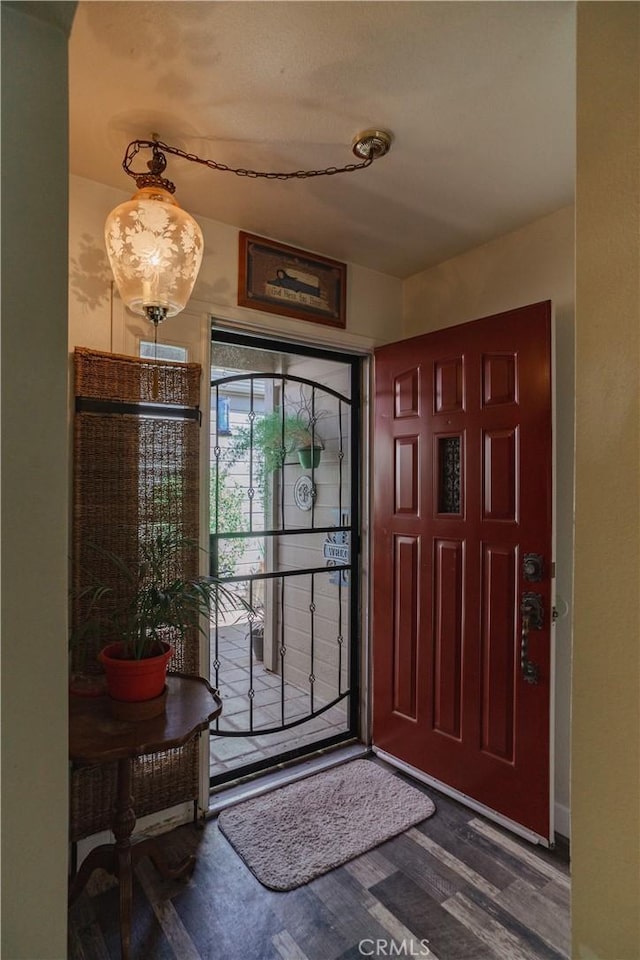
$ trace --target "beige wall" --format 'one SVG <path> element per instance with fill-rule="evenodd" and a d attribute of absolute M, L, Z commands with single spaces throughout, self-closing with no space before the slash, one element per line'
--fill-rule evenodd
<path fill-rule="evenodd" d="M 191 304 L 217 317 L 242 323 L 249 329 L 266 330 L 290 336 L 308 338 L 331 345 L 344 344 L 346 348 L 364 348 L 393 339 L 399 327 L 402 308 L 402 281 L 354 264 L 349 265 L 348 279 L 347 326 L 345 333 L 321 325 L 282 318 L 237 306 L 238 248 L 238 228 L 198 217 L 204 235 L 205 249 L 203 263 Z M 70 276 L 69 305 L 70 316 L 69 329 L 70 346 L 80 345 L 105 350 L 111 349 L 111 285 L 112 277 L 104 247 L 103 234 L 105 217 L 115 205 L 130 197 L 136 188 L 132 181 L 130 190 L 123 174 L 123 192 L 76 176 L 70 177 L 70 217 L 69 236 Z M 179 180 L 177 169 L 175 174 L 178 185 L 177 198 L 179 202 Z"/>
<path fill-rule="evenodd" d="M 19 4 L 15 7 L 2 3 L 2 17 L 2 673 L 2 957 L 6 960 L 59 960 L 66 955 L 67 873 L 67 487 L 67 269 L 66 246 L 67 194 L 67 32 L 76 4 Z"/>
<path fill-rule="evenodd" d="M 640 956 L 640 761 L 639 582 L 640 558 L 639 503 L 640 266 L 638 247 L 640 228 L 640 6 L 636 3 L 578 3 L 578 110 L 576 332 L 576 533 L 572 791 L 573 797 L 573 957 L 634 960 Z"/>
<path fill-rule="evenodd" d="M 637 958 L 640 954 L 638 931 L 638 603 L 638 257 L 638 5 L 622 3 L 580 3 L 578 22 L 578 340 L 576 489 L 577 501 L 573 753 L 573 889 L 574 957 Z M 13 82 L 3 85 L 3 144 L 10 144 L 14 160 L 2 167 L 10 202 L 3 208 L 3 226 L 11 225 L 16 261 L 4 273 L 3 320 L 3 444 L 11 445 L 11 458 L 3 458 L 3 548 L 11 560 L 3 569 L 3 957 L 64 957 L 66 797 L 66 681 L 55 661 L 64 662 L 65 620 L 62 604 L 66 573 L 66 442 L 61 396 L 67 375 L 62 335 L 65 227 L 59 211 L 66 194 L 66 175 L 57 165 L 65 150 L 66 59 L 60 39 L 3 2 L 3 71 Z M 31 150 L 22 169 L 22 145 L 44 135 L 48 136 L 48 191 L 33 189 L 51 215 L 45 229 L 16 210 L 36 179 L 30 161 L 41 161 Z M 90 315 L 110 309 L 104 302 L 84 308 L 75 301 L 72 321 L 85 327 L 81 343 L 98 330 Z M 22 595 L 36 564 L 49 574 L 41 583 L 37 608 Z M 24 422 L 42 440 L 41 446 L 23 445 Z M 33 250 L 44 253 L 36 272 L 23 268 Z M 43 500 L 39 470 L 46 461 L 47 501 Z M 32 656 L 25 660 L 23 639 L 28 633 Z M 28 102 L 37 106 L 34 115 L 25 115 Z M 47 751 L 41 750 L 43 729 L 47 731 Z M 26 680 L 33 680 L 32 693 L 25 693 Z M 362 296 L 376 297 L 375 285 Z"/>
<path fill-rule="evenodd" d="M 541 300 L 551 299 L 554 303 L 556 326 L 556 372 L 557 528 L 556 559 L 558 606 L 562 612 L 569 605 L 568 613 L 556 622 L 556 705 L 555 758 L 556 829 L 566 835 L 569 827 L 569 778 L 571 646 L 572 638 L 571 615 L 573 549 L 574 310 L 574 207 L 567 207 L 500 238 L 409 278 L 404 285 L 404 334 L 408 336 L 457 324 Z"/>

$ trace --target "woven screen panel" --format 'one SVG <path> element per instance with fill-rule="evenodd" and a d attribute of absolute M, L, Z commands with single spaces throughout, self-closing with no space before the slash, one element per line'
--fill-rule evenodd
<path fill-rule="evenodd" d="M 200 365 L 149 361 L 78 349 L 74 357 L 76 398 L 116 402 L 107 412 L 75 412 L 74 443 L 72 552 L 73 624 L 83 618 L 82 600 L 76 598 L 81 589 L 99 580 L 112 588 L 109 596 L 121 597 L 127 588 L 116 567 L 101 551 L 118 554 L 126 562 L 136 563 L 139 544 L 169 529 L 192 542 L 166 571 L 169 576 L 196 576 L 199 571 L 199 427 L 197 419 L 164 418 L 157 405 L 181 406 L 196 409 L 199 405 Z M 185 747 L 137 760 L 133 779 L 136 810 L 139 817 L 198 796 L 197 741 Z M 109 827 L 112 813 L 115 787 L 115 767 L 109 764 L 98 767 L 78 767 L 71 772 L 71 840 L 76 840 Z M 199 674 L 199 632 L 195 629 L 182 639 L 167 634 L 175 652 L 169 668 L 177 673 Z M 72 669 L 98 672 L 97 652 L 114 637 L 97 635 L 73 648 Z M 153 416 L 118 412 L 116 403 L 154 403 Z M 108 605 L 108 596 L 101 603 Z"/>
<path fill-rule="evenodd" d="M 137 819 L 187 801 L 196 801 L 198 793 L 199 737 L 184 746 L 160 753 L 139 757 L 133 763 L 133 793 Z M 70 800 L 70 841 L 75 842 L 110 828 L 116 799 L 116 763 L 76 767 L 72 770 Z"/>
<path fill-rule="evenodd" d="M 198 515 L 199 428 L 197 422 L 115 414 L 83 413 L 75 416 L 73 518 L 73 623 L 83 621 L 82 588 L 97 581 L 108 585 L 112 591 L 100 604 L 106 608 L 126 591 L 127 585 L 105 551 L 116 554 L 126 562 L 135 564 L 139 542 L 151 539 L 168 528 L 193 542 L 176 561 L 180 569 L 167 567 L 168 575 L 193 576 L 198 575 Z M 195 630 L 183 640 L 168 634 L 167 639 L 176 649 L 170 668 L 178 672 L 194 674 L 198 672 L 198 636 Z M 96 654 L 112 637 L 98 635 L 73 648 L 74 668 L 92 672 L 98 670 Z"/>
<path fill-rule="evenodd" d="M 95 351 L 84 348 L 76 348 L 74 352 L 75 380 L 75 395 L 81 397 L 132 402 L 166 403 L 195 408 L 199 406 L 201 365 L 166 361 L 147 360 Z"/>

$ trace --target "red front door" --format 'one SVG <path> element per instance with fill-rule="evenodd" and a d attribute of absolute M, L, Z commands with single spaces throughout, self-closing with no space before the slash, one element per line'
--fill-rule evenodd
<path fill-rule="evenodd" d="M 374 585 L 374 744 L 383 751 L 543 837 L 550 838 L 550 771 L 549 766 L 552 497 L 551 366 L 550 302 L 545 302 L 385 346 L 375 355 Z"/>

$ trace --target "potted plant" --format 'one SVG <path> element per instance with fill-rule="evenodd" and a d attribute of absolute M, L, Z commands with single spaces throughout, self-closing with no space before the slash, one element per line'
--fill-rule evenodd
<path fill-rule="evenodd" d="M 318 466 L 324 445 L 318 433 L 312 430 L 309 422 L 298 412 L 294 413 L 286 412 L 283 417 L 281 411 L 276 410 L 256 419 L 253 429 L 253 443 L 263 451 L 265 470 L 271 473 L 281 465 L 289 454 L 297 453 L 302 467 L 310 468 L 312 460 L 314 467 Z"/>
<path fill-rule="evenodd" d="M 249 623 L 249 630 L 245 637 L 245 641 L 250 639 L 254 658 L 258 661 L 263 661 L 264 657 L 264 627 L 265 611 L 263 606 L 256 606 L 254 609 L 254 616 Z"/>
<path fill-rule="evenodd" d="M 131 563 L 117 554 L 94 546 L 102 571 L 108 571 L 103 580 L 98 577 L 75 595 L 79 617 L 72 639 L 72 643 L 98 639 L 107 643 L 97 656 L 105 671 L 108 692 L 114 703 L 155 702 L 144 709 L 147 717 L 163 711 L 167 666 L 173 654 L 172 642 L 194 629 L 204 633 L 202 618 L 210 616 L 212 608 L 224 611 L 240 606 L 251 609 L 245 600 L 233 594 L 215 578 L 181 576 L 177 571 L 181 569 L 184 557 L 197 548 L 192 541 L 171 532 L 164 532 L 139 543 L 135 559 Z"/>
<path fill-rule="evenodd" d="M 306 469 L 317 468 L 320 462 L 321 451 L 325 448 L 316 427 L 317 422 L 329 414 L 326 410 L 315 410 L 316 406 L 300 384 L 299 399 L 288 401 L 294 410 L 299 427 L 295 446 L 301 466 Z"/>
<path fill-rule="evenodd" d="M 317 422 L 326 415 L 326 411 L 312 411 L 310 403 L 301 390 L 300 401 L 288 400 L 283 413 L 281 408 L 257 415 L 251 426 L 244 426 L 235 431 L 233 442 L 226 448 L 224 458 L 227 468 L 240 460 L 246 460 L 251 447 L 260 454 L 254 462 L 256 484 L 263 494 L 267 488 L 270 475 L 284 464 L 288 456 L 296 452 L 300 463 L 305 469 L 318 468 L 324 444 L 317 428 Z"/>

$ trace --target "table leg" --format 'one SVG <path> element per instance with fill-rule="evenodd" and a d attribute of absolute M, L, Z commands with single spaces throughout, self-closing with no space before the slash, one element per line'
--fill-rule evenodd
<path fill-rule="evenodd" d="M 115 857 L 120 888 L 120 920 L 122 960 L 130 960 L 133 881 L 131 847 L 131 835 L 135 826 L 136 820 L 131 791 L 131 761 L 128 757 L 118 760 L 118 775 L 116 804 L 112 828 L 115 838 Z"/>
<path fill-rule="evenodd" d="M 115 844 L 100 845 L 89 853 L 71 882 L 69 890 L 69 903 L 73 903 L 82 891 L 94 870 L 101 868 L 117 877 L 120 885 L 119 896 L 121 948 L 122 960 L 131 960 L 131 940 L 133 885 L 133 867 L 141 858 L 148 856 L 164 879 L 188 879 L 196 863 L 196 857 L 190 854 L 174 866 L 170 865 L 164 853 L 154 838 L 147 838 L 132 845 L 131 838 L 136 822 L 136 817 L 131 790 L 132 762 L 129 757 L 118 760 L 116 801 L 112 823 Z"/>
<path fill-rule="evenodd" d="M 112 874 L 117 875 L 117 869 L 114 854 L 114 847 L 112 843 L 95 847 L 86 857 L 70 884 L 69 893 L 69 903 L 73 904 L 86 885 L 91 875 L 95 869 L 101 868 Z"/>
<path fill-rule="evenodd" d="M 69 903 L 73 903 L 82 891 L 94 870 L 101 868 L 117 877 L 119 881 L 120 923 L 122 960 L 130 960 L 133 883 L 133 862 L 131 837 L 136 823 L 136 819 L 131 792 L 132 762 L 128 757 L 118 760 L 116 801 L 112 823 L 112 828 L 115 838 L 115 844 L 106 844 L 93 849 L 85 859 L 70 885 L 69 892 Z"/>
<path fill-rule="evenodd" d="M 120 927 L 121 943 L 121 954 L 122 960 L 130 960 L 131 942 L 132 901 L 133 889 L 131 859 L 124 850 L 117 851 L 118 863 L 119 891 Z"/>
<path fill-rule="evenodd" d="M 144 857 L 149 857 L 157 870 L 164 879 L 187 879 L 195 867 L 196 859 L 195 855 L 189 855 L 174 866 L 170 865 L 164 852 L 154 838 L 147 838 L 136 843 L 132 848 L 132 858 L 134 865 Z"/>

